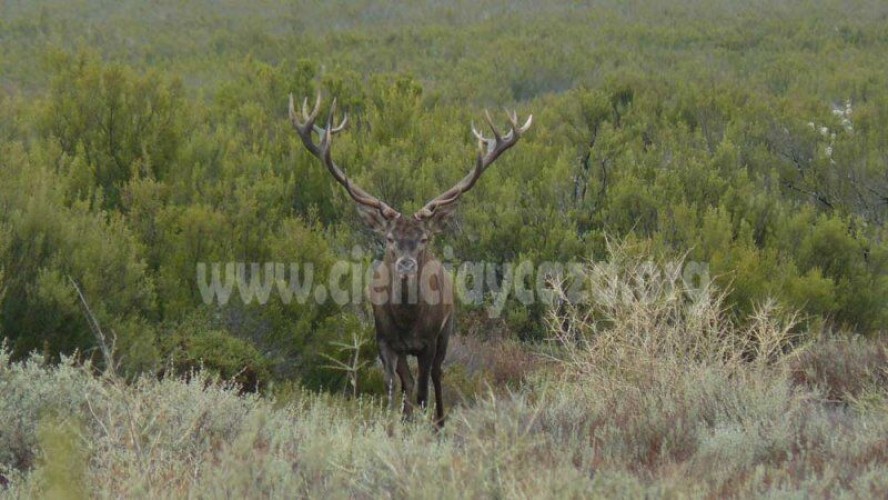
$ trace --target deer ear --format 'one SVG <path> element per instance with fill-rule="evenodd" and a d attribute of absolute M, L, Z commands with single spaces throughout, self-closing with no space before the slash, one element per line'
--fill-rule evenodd
<path fill-rule="evenodd" d="M 425 221 L 425 227 L 431 232 L 435 234 L 440 233 L 448 227 L 448 223 L 452 218 L 458 204 L 452 203 L 436 207 L 434 211 L 429 212 L 428 210 L 415 214 L 414 217 Z"/>
<path fill-rule="evenodd" d="M 400 216 L 400 214 L 384 214 L 380 209 L 359 204 L 357 207 L 360 216 L 367 226 L 371 228 L 375 232 L 379 234 L 385 234 L 388 229 L 388 224 L 391 219 Z M 386 215 L 390 215 L 392 217 L 387 217 Z"/>

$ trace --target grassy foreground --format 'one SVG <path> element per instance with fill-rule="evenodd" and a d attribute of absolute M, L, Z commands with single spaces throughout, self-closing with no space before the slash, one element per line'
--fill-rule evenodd
<path fill-rule="evenodd" d="M 549 314 L 553 341 L 534 352 L 545 359 L 517 385 L 503 385 L 496 373 L 486 372 L 488 390 L 451 409 L 446 430 L 436 434 L 428 420 L 405 423 L 383 410 L 379 401 L 299 392 L 274 397 L 239 394 L 235 387 L 198 374 L 186 380 L 144 378 L 127 383 L 112 375 L 99 375 L 69 359 L 50 367 L 37 358 L 12 363 L 6 348 L 0 354 L 0 471 L 10 482 L 1 495 L 13 497 L 217 497 L 508 498 L 794 496 L 885 497 L 888 488 L 888 344 L 872 340 L 824 340 L 801 343 L 793 318 L 765 304 L 750 318 L 738 320 L 725 316 L 721 293 L 707 289 L 688 293 L 668 266 L 657 266 L 662 272 L 642 274 L 645 263 L 626 260 L 589 266 L 590 300 L 579 307 L 563 303 Z M 477 353 L 495 348 L 500 357 L 518 352 L 464 339 L 457 341 L 455 361 L 467 362 L 466 348 Z M 493 364 L 514 371 L 514 365 L 502 362 Z"/>

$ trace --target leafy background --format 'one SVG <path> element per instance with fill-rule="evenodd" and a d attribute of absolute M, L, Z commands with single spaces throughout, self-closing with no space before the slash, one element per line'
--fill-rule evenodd
<path fill-rule="evenodd" d="M 744 318 L 768 298 L 804 314 L 800 329 L 811 334 L 848 331 L 873 336 L 888 326 L 888 92 L 887 87 L 888 5 L 874 1 L 561 2 L 429 1 L 396 6 L 368 2 L 256 1 L 5 1 L 0 4 L 0 326 L 17 358 L 35 349 L 52 357 L 77 350 L 93 356 L 98 346 L 69 277 L 78 283 L 104 330 L 115 333 L 121 368 L 130 375 L 205 366 L 255 387 L 278 379 L 330 390 L 348 388 L 347 376 L 329 368 L 328 356 L 345 358 L 334 342 L 372 334 L 365 308 L 315 304 L 203 306 L 195 277 L 196 262 L 313 262 L 320 275 L 337 259 L 349 259 L 353 244 L 379 250 L 347 198 L 299 142 L 286 119 L 287 95 L 336 95 L 353 124 L 335 145 L 337 158 L 359 184 L 405 211 L 416 208 L 464 175 L 475 154 L 469 125 L 485 109 L 513 108 L 536 119 L 529 135 L 491 169 L 462 203 L 455 230 L 437 241 L 454 249 L 454 261 L 561 261 L 605 258 L 608 237 L 628 241 L 647 255 L 706 262 L 718 284 L 731 290 L 725 305 L 735 318 Z M 543 307 L 509 303 L 502 319 L 488 320 L 482 307 L 463 307 L 460 329 L 471 336 L 537 341 L 547 338 Z"/>

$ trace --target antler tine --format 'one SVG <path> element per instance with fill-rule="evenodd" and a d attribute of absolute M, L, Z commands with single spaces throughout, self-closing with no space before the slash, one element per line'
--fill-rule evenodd
<path fill-rule="evenodd" d="M 517 129 L 519 135 L 524 133 L 525 132 L 531 127 L 533 118 L 533 116 L 534 115 L 530 114 L 524 125 Z"/>
<path fill-rule="evenodd" d="M 289 112 L 291 121 L 296 129 L 302 134 L 308 131 L 314 131 L 323 141 L 325 128 L 319 126 L 315 124 L 321 107 L 321 95 L 318 91 L 313 108 L 309 111 L 307 97 L 303 99 L 301 109 L 302 116 L 300 120 L 295 110 L 294 101 L 292 94 L 290 94 Z M 331 128 L 332 133 L 335 134 L 343 130 L 347 123 L 347 113 L 340 124 Z M 330 119 L 328 123 L 332 120 L 333 112 L 335 108 L 335 99 L 334 106 L 331 110 Z"/>
<path fill-rule="evenodd" d="M 313 125 L 320 107 L 321 99 L 321 95 L 319 91 L 316 95 L 316 98 L 314 106 L 310 112 L 308 106 L 308 99 L 306 96 L 303 100 L 302 105 L 302 118 L 304 122 L 303 126 Z M 291 98 L 292 100 L 292 93 Z"/>
<path fill-rule="evenodd" d="M 291 121 L 296 129 L 312 129 L 316 131 L 318 130 L 313 126 L 320 108 L 321 98 L 320 92 L 317 94 L 315 106 L 311 112 L 308 111 L 308 99 L 304 97 L 302 104 L 302 116 L 301 121 L 295 109 L 294 99 L 292 93 L 289 96 L 289 106 L 288 110 Z"/>
<path fill-rule="evenodd" d="M 302 112 L 302 117 L 301 121 L 295 109 L 294 99 L 292 93 L 289 96 L 289 102 L 288 111 L 290 120 L 293 127 L 306 147 L 310 152 L 316 156 L 320 156 L 320 150 L 314 143 L 311 137 L 311 132 L 314 127 L 314 119 L 311 115 L 307 113 L 307 99 L 303 99 Z"/>
<path fill-rule="evenodd" d="M 344 130 L 348 122 L 348 117 L 347 113 L 343 113 L 343 119 L 339 125 L 331 129 L 331 132 L 334 134 Z"/>
<path fill-rule="evenodd" d="M 319 90 L 316 94 L 316 98 L 314 106 L 310 114 L 306 116 L 307 121 L 309 121 L 313 124 L 317 117 L 320 111 L 321 101 L 321 94 Z"/>
<path fill-rule="evenodd" d="M 513 130 L 517 128 L 518 128 L 517 123 L 517 114 L 514 110 L 510 110 L 506 108 L 504 108 L 504 110 L 511 125 Z"/>
<path fill-rule="evenodd" d="M 484 152 L 490 149 L 495 142 L 494 140 L 490 139 L 484 137 L 482 133 L 475 128 L 474 122 L 471 122 L 471 128 L 472 132 L 478 141 L 478 147 L 481 152 Z"/>
<path fill-rule="evenodd" d="M 326 129 L 330 131 L 333 127 L 333 122 L 334 116 L 336 109 L 337 103 L 337 99 L 335 96 L 330 107 L 326 123 Z"/>
<path fill-rule="evenodd" d="M 343 119 L 339 125 L 334 125 L 334 117 L 338 99 L 334 98 L 329 111 L 326 128 L 329 129 L 332 134 L 335 134 L 345 129 L 348 119 L 347 113 L 343 113 Z"/>
<path fill-rule="evenodd" d="M 296 114 L 293 95 L 292 92 L 289 96 L 289 101 L 288 112 L 291 122 L 295 127 L 299 123 L 298 118 Z M 304 104 L 303 107 L 304 110 Z"/>
<path fill-rule="evenodd" d="M 475 126 L 474 121 L 472 121 L 471 124 L 471 129 L 473 134 L 478 140 L 482 142 L 486 141 L 486 137 L 485 139 L 482 134 L 477 130 Z"/>
<path fill-rule="evenodd" d="M 498 142 L 502 139 L 498 129 L 494 124 L 489 112 L 485 108 L 484 112 L 485 118 L 494 135 L 495 138 Z"/>
<path fill-rule="evenodd" d="M 524 125 L 519 126 L 518 121 L 517 113 L 513 110 L 505 110 L 511 125 L 511 129 L 509 133 L 506 137 L 510 138 L 513 133 L 519 136 L 528 130 L 532 123 L 533 115 L 529 115 Z"/>

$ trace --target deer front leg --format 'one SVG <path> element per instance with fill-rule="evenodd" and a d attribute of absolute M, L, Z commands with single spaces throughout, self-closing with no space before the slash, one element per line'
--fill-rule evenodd
<path fill-rule="evenodd" d="M 414 380 L 410 370 L 406 355 L 401 355 L 398 357 L 397 368 L 397 372 L 401 382 L 403 401 L 403 414 L 405 419 L 410 419 L 412 416 L 413 404 L 411 399 L 413 395 L 414 385 Z"/>
<path fill-rule="evenodd" d="M 432 364 L 435 354 L 435 349 L 426 349 L 418 358 L 419 371 L 418 376 L 418 383 L 417 402 L 420 408 L 424 410 L 427 406 L 428 400 L 429 380 Z"/>
<path fill-rule="evenodd" d="M 394 410 L 394 394 L 395 372 L 398 365 L 398 356 L 386 342 L 379 340 L 380 359 L 383 365 L 384 375 L 384 382 L 387 398 L 388 408 L 390 411 Z"/>
<path fill-rule="evenodd" d="M 443 427 L 445 418 L 444 413 L 444 407 L 442 387 L 442 365 L 446 351 L 450 333 L 452 333 L 453 327 L 451 323 L 447 332 L 439 338 L 438 349 L 432 365 L 431 374 L 432 382 L 434 387 L 436 403 L 435 408 L 435 423 L 438 428 Z"/>

